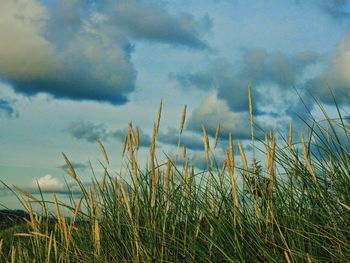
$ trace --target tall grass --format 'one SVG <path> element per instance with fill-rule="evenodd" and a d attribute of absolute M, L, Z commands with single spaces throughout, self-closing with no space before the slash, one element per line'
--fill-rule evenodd
<path fill-rule="evenodd" d="M 252 111 L 252 101 L 249 95 L 251 129 L 254 158 L 248 159 L 240 142 L 234 140 L 234 134 L 229 135 L 227 153 L 222 167 L 218 167 L 209 144 L 208 133 L 203 125 L 203 139 L 208 169 L 199 172 L 183 151 L 180 159 L 180 141 L 186 114 L 186 105 L 182 115 L 179 131 L 178 150 L 175 158 L 164 157 L 161 163 L 156 155 L 157 138 L 162 108 L 161 102 L 155 124 L 149 154 L 149 164 L 146 168 L 140 167 L 138 158 L 139 140 L 139 131 L 130 124 L 123 151 L 127 172 L 116 177 L 112 175 L 106 150 L 101 141 L 97 141 L 105 160 L 102 164 L 104 172 L 98 180 L 95 176 L 90 188 L 85 186 L 67 156 L 63 155 L 68 167 L 67 174 L 81 187 L 81 200 L 71 199 L 70 204 L 63 204 L 54 196 L 55 211 L 49 210 L 47 201 L 35 197 L 22 189 L 17 189 L 21 195 L 21 202 L 30 215 L 26 228 L 15 231 L 10 239 L 0 238 L 0 259 L 4 262 L 45 262 L 309 262 L 348 262 L 350 258 L 350 130 L 337 104 L 338 118 L 332 120 L 319 102 L 319 107 L 324 114 L 324 120 L 320 122 L 311 115 L 304 121 L 308 129 L 296 140 L 293 136 L 294 132 L 292 122 L 288 134 L 278 139 L 272 132 L 267 132 L 264 139 L 255 138 Z M 33 213 L 32 203 L 41 204 L 42 213 Z M 64 206 L 72 212 L 69 219 L 63 216 L 61 210 Z M 265 157 L 259 161 L 255 159 L 255 152 L 263 153 Z M 220 127 L 218 127 L 214 141 L 214 149 L 219 138 Z M 237 157 L 242 165 L 238 166 Z"/>

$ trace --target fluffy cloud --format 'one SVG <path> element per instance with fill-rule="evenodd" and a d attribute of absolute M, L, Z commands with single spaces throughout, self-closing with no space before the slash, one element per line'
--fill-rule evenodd
<path fill-rule="evenodd" d="M 218 124 L 220 124 L 221 129 L 221 137 L 227 140 L 231 131 L 234 138 L 243 139 L 247 139 L 251 138 L 249 116 L 249 112 L 232 112 L 225 101 L 218 99 L 217 94 L 213 92 L 201 103 L 199 107 L 195 109 L 189 119 L 187 127 L 190 130 L 200 133 L 202 133 L 202 125 L 206 128 L 208 134 L 214 136 Z M 257 130 L 256 132 L 256 136 L 260 136 L 263 134 Z M 256 126 L 262 126 L 257 120 L 255 123 Z"/>
<path fill-rule="evenodd" d="M 237 66 L 230 63 L 225 59 L 219 59 L 212 61 L 211 65 L 203 71 L 184 73 L 171 73 L 169 77 L 178 81 L 181 86 L 188 87 L 195 87 L 206 90 L 213 88 L 217 89 L 219 98 L 224 99 L 228 104 L 231 110 L 236 111 L 246 111 L 248 108 L 247 87 L 249 82 L 254 89 L 264 84 L 273 84 L 277 85 L 283 89 L 289 89 L 298 83 L 299 78 L 307 67 L 317 62 L 320 56 L 313 52 L 300 52 L 292 54 L 286 54 L 279 52 L 269 52 L 263 49 L 241 49 L 241 63 Z M 253 91 L 257 101 L 259 93 Z"/>
<path fill-rule="evenodd" d="M 329 60 L 325 70 L 321 74 L 310 80 L 307 84 L 310 89 L 311 93 L 316 95 L 324 102 L 333 104 L 332 96 L 330 94 L 330 88 L 334 91 L 337 102 L 341 103 L 345 102 L 350 96 L 350 74 L 349 76 L 350 68 L 350 37 L 344 37 L 340 42 L 336 51 L 331 55 L 331 59 Z"/>
<path fill-rule="evenodd" d="M 4 0 L 0 2 L 0 36 L 2 40 L 0 44 L 0 79 L 11 84 L 16 91 L 29 95 L 33 95 L 42 92 L 48 93 L 57 98 L 67 98 L 77 100 L 90 100 L 103 101 L 115 104 L 120 104 L 127 101 L 127 95 L 135 89 L 136 70 L 131 62 L 131 54 L 134 46 L 130 43 L 130 39 L 141 39 L 186 46 L 194 48 L 204 48 L 205 44 L 200 38 L 200 32 L 203 24 L 210 26 L 210 19 L 205 18 L 199 22 L 187 14 L 171 14 L 158 5 L 139 1 L 107 1 L 100 4 L 93 2 L 80 0 L 68 1 L 53 1 L 45 6 L 37 0 L 19 1 Z"/>
<path fill-rule="evenodd" d="M 36 178 L 32 180 L 28 189 L 30 192 L 37 193 L 39 190 L 38 186 L 39 186 L 42 193 L 67 193 L 69 192 L 68 188 L 69 187 L 72 191 L 74 193 L 79 192 L 77 186 L 72 182 L 68 182 L 67 184 L 61 180 L 49 174 L 46 175 L 41 177 Z"/>
<path fill-rule="evenodd" d="M 16 102 L 13 100 L 4 99 L 0 98 L 0 118 L 3 115 L 7 117 L 18 117 L 19 114 L 18 113 L 15 109 L 13 105 Z"/>

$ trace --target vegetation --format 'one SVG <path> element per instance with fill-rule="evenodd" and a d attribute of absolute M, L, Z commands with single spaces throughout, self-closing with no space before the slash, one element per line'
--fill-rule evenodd
<path fill-rule="evenodd" d="M 102 163 L 104 171 L 101 179 L 94 178 L 91 188 L 84 186 L 67 156 L 63 155 L 69 167 L 67 172 L 81 188 L 81 200 L 71 198 L 71 204 L 63 204 L 55 197 L 55 211 L 50 211 L 46 202 L 21 189 L 17 189 L 24 207 L 30 215 L 25 227 L 17 229 L 10 239 L 5 232 L 0 235 L 0 261 L 5 262 L 55 262 L 292 262 L 347 262 L 350 257 L 350 129 L 337 104 L 338 119 L 331 119 L 321 104 L 317 104 L 324 114 L 324 120 L 318 121 L 310 114 L 308 120 L 304 120 L 309 132 L 300 135 L 300 140 L 293 138 L 293 126 L 291 122 L 289 136 L 278 138 L 270 131 L 262 141 L 254 137 L 251 96 L 250 101 L 250 118 L 254 156 L 264 154 L 263 159 L 249 161 L 240 142 L 235 143 L 230 134 L 226 157 L 222 167 L 218 167 L 212 152 L 220 136 L 219 126 L 214 139 L 214 145 L 210 146 L 205 126 L 203 132 L 207 169 L 198 172 L 189 161 L 184 150 L 180 152 L 181 139 L 186 113 L 186 106 L 180 123 L 178 153 L 174 159 L 166 157 L 163 163 L 156 158 L 156 141 L 160 120 L 162 103 L 153 129 L 153 139 L 149 153 L 149 166 L 145 168 L 140 167 L 138 161 L 139 131 L 130 124 L 123 151 L 127 172 L 115 177 L 110 169 L 108 156 L 102 143 L 98 141 L 105 159 Z M 64 205 L 73 212 L 69 220 L 60 212 Z M 42 214 L 34 214 L 32 206 L 33 202 L 41 204 Z M 56 221 L 50 221 L 48 215 L 54 217 Z"/>

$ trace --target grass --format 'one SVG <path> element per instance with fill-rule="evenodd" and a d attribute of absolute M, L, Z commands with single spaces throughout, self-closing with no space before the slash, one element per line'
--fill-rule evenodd
<path fill-rule="evenodd" d="M 209 144 L 208 135 L 203 125 L 203 139 L 208 168 L 198 172 L 186 156 L 185 150 L 180 156 L 180 142 L 186 115 L 186 106 L 182 114 L 179 132 L 178 150 L 175 158 L 164 157 L 164 161 L 158 161 L 156 154 L 156 140 L 161 116 L 162 102 L 159 109 L 149 153 L 149 166 L 145 168 L 138 166 L 139 131 L 130 124 L 123 151 L 127 172 L 114 177 L 110 168 L 108 156 L 102 142 L 97 141 L 105 160 L 102 164 L 104 172 L 99 180 L 94 177 L 91 187 L 85 187 L 67 156 L 63 155 L 68 165 L 67 173 L 81 188 L 81 199 L 77 201 L 72 195 L 71 204 L 63 204 L 55 197 L 54 201 L 55 211 L 48 210 L 48 203 L 31 195 L 24 190 L 18 189 L 23 206 L 31 216 L 25 225 L 7 230 L 0 235 L 0 261 L 5 262 L 49 262 L 307 262 L 348 262 L 350 257 L 350 130 L 337 104 L 338 118 L 332 120 L 319 102 L 319 107 L 324 114 L 324 120 L 320 122 L 311 115 L 304 121 L 308 129 L 299 139 L 293 139 L 293 126 L 291 122 L 289 135 L 277 137 L 271 132 L 267 133 L 264 139 L 255 138 L 250 95 L 250 118 L 254 156 L 258 153 L 265 156 L 260 161 L 248 159 L 240 142 L 235 142 L 231 134 L 228 139 L 227 154 L 222 167 L 218 167 Z M 63 205 L 70 210 L 72 215 L 69 220 L 61 214 Z M 38 214 L 33 212 L 32 202 L 42 205 L 42 212 Z M 214 149 L 219 138 L 220 127 L 218 127 L 214 141 Z M 47 214 L 55 218 L 55 222 L 48 219 Z M 237 155 L 242 165 L 238 167 Z"/>

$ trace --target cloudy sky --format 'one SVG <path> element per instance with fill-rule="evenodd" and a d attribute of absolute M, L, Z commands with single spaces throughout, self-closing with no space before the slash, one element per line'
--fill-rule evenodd
<path fill-rule="evenodd" d="M 61 152 L 65 152 L 74 163 L 81 177 L 87 180 L 92 176 L 88 168 L 88 161 L 95 163 L 102 158 L 95 139 L 101 137 L 116 172 L 121 166 L 121 142 L 129 121 L 141 129 L 142 151 L 146 152 L 159 103 L 163 99 L 163 111 L 158 144 L 170 153 L 177 143 L 178 128 L 183 107 L 188 104 L 187 119 L 183 141 L 188 147 L 189 155 L 199 163 L 204 161 L 201 130 L 203 123 L 211 136 L 219 122 L 222 128 L 222 138 L 217 151 L 218 157 L 223 156 L 225 141 L 231 131 L 235 139 L 249 140 L 247 92 L 248 82 L 252 86 L 255 120 L 264 129 L 284 129 L 292 118 L 298 124 L 296 113 L 302 114 L 304 110 L 296 90 L 312 110 L 314 105 L 310 93 L 326 104 L 331 104 L 330 86 L 342 107 L 349 110 L 350 84 L 350 0 L 312 0 L 308 1 L 288 0 L 157 0 L 0 0 L 0 180 L 30 188 L 36 180 L 49 191 L 62 191 L 63 160 Z"/>

